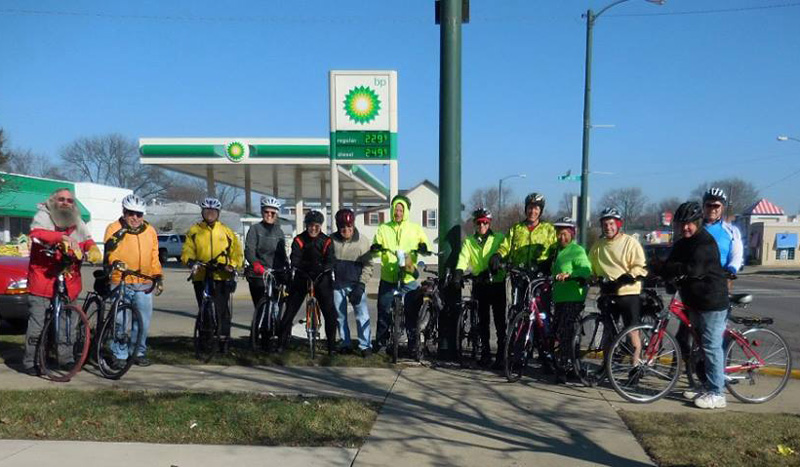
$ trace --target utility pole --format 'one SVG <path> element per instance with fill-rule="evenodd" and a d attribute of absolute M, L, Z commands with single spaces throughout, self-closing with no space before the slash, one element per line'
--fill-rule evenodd
<path fill-rule="evenodd" d="M 436 2 L 437 15 L 440 25 L 440 111 L 439 134 L 439 180 L 440 186 L 439 209 L 439 279 L 443 280 L 448 272 L 455 269 L 461 241 L 461 39 L 461 29 L 465 3 L 468 11 L 468 3 L 463 0 L 441 0 Z M 455 320 L 446 323 L 440 322 L 442 333 L 439 350 L 441 357 L 452 358 L 455 347 Z M 447 301 L 452 303 L 460 297 L 460 290 L 457 298 L 454 291 Z"/>

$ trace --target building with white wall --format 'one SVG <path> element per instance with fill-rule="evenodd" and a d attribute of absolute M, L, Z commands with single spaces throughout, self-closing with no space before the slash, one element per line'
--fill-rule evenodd
<path fill-rule="evenodd" d="M 97 184 L 86 182 L 78 182 L 74 184 L 74 195 L 86 208 L 89 212 L 92 218 L 86 223 L 91 234 L 102 250 L 104 236 L 106 227 L 111 223 L 119 219 L 122 214 L 122 199 L 126 196 L 134 192 L 129 189 Z"/>

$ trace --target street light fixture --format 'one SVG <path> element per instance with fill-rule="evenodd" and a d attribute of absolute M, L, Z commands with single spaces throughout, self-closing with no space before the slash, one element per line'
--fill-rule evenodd
<path fill-rule="evenodd" d="M 784 135 L 780 135 L 776 137 L 778 141 L 782 141 L 794 140 L 792 141 L 800 142 L 800 139 L 799 139 L 795 137 Z"/>
<path fill-rule="evenodd" d="M 595 13 L 590 8 L 585 15 L 586 21 L 586 47 L 585 70 L 584 110 L 583 129 L 581 185 L 578 216 L 579 226 L 579 243 L 586 245 L 587 241 L 587 231 L 589 208 L 589 143 L 591 126 L 591 113 L 590 109 L 591 99 L 591 75 L 592 53 L 592 35 L 594 23 L 604 12 L 617 5 L 630 0 L 616 0 Z M 658 5 L 663 5 L 666 0 L 645 0 Z"/>
<path fill-rule="evenodd" d="M 497 215 L 500 216 L 502 209 L 502 189 L 503 181 L 512 178 L 526 178 L 526 174 L 515 174 L 504 177 L 499 180 L 498 195 L 498 211 Z"/>

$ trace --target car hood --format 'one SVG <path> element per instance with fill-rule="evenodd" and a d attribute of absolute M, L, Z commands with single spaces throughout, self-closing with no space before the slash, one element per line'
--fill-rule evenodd
<path fill-rule="evenodd" d="M 23 275 L 23 276 L 27 275 L 28 268 L 29 264 L 29 257 L 0 256 L 0 271 L 12 273 L 17 273 Z"/>

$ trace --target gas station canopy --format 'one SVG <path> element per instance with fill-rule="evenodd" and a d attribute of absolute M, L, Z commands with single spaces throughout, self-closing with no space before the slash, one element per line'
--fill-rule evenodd
<path fill-rule="evenodd" d="M 295 204 L 299 209 L 295 212 L 302 212 L 302 201 L 326 204 L 331 194 L 331 174 L 333 166 L 329 154 L 329 140 L 323 138 L 140 138 L 140 163 L 158 166 L 173 171 L 206 179 L 209 194 L 214 195 L 216 182 L 244 189 L 246 193 L 247 211 L 253 212 L 249 204 L 252 192 L 271 195 Z M 360 164 L 340 164 L 335 165 L 339 174 L 338 181 L 340 198 L 354 205 L 361 203 L 380 203 L 388 201 L 391 190 Z"/>

